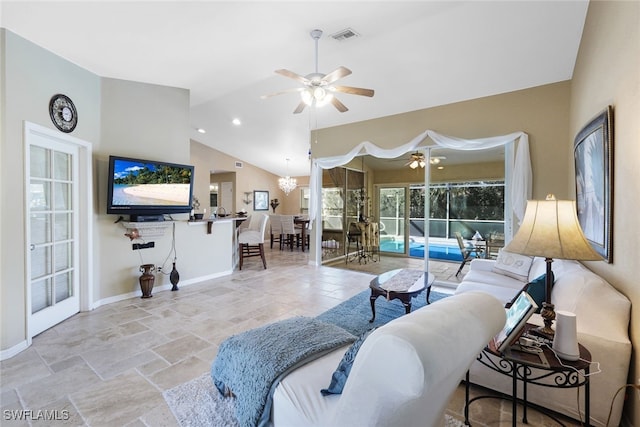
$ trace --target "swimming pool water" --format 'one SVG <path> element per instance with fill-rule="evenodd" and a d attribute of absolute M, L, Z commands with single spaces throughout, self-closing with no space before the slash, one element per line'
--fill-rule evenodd
<path fill-rule="evenodd" d="M 454 261 L 462 261 L 462 255 L 458 247 L 433 244 L 429 244 L 429 258 Z M 380 243 L 380 250 L 383 252 L 403 252 L 403 243 L 400 243 L 392 241 L 384 241 Z M 424 243 L 411 242 L 410 245 L 409 255 L 413 257 L 424 257 Z"/>

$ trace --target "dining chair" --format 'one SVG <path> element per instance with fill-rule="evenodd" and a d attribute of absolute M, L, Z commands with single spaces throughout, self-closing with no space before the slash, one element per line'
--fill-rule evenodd
<path fill-rule="evenodd" d="M 305 247 L 308 249 L 310 248 L 310 240 L 309 225 L 310 221 L 308 215 L 299 215 L 294 217 L 294 224 L 301 232 L 301 240 L 303 248 L 303 252 Z"/>
<path fill-rule="evenodd" d="M 247 228 L 240 231 L 238 235 L 239 251 L 239 269 L 242 269 L 244 258 L 257 256 L 261 257 L 264 268 L 265 270 L 267 268 L 264 250 L 264 244 L 266 227 L 269 220 L 269 216 L 263 213 L 260 219 L 259 225 L 255 226 L 252 224 Z"/>
<path fill-rule="evenodd" d="M 270 248 L 273 249 L 274 242 L 277 242 L 281 248 L 283 234 L 282 231 L 282 226 L 281 215 L 273 214 L 269 214 L 270 232 Z"/>
<path fill-rule="evenodd" d="M 286 245 L 290 247 L 290 250 L 293 250 L 294 245 L 298 245 L 300 240 L 301 230 L 295 226 L 294 219 L 294 215 L 281 215 L 282 232 L 281 249 Z"/>
<path fill-rule="evenodd" d="M 484 248 L 478 247 L 474 245 L 465 243 L 463 238 L 460 232 L 454 232 L 463 258 L 459 268 L 457 271 L 456 276 L 458 276 L 467 262 L 469 262 L 475 258 L 480 258 L 484 252 Z"/>

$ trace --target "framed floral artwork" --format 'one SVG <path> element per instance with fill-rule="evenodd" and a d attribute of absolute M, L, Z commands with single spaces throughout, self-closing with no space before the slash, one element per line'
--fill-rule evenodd
<path fill-rule="evenodd" d="M 253 211 L 267 211 L 269 208 L 269 192 L 267 191 L 254 190 L 253 195 Z"/>
<path fill-rule="evenodd" d="M 594 249 L 610 263 L 613 261 L 612 244 L 613 218 L 612 214 L 613 202 L 613 108 L 609 106 L 581 129 L 575 139 L 574 144 L 576 199 L 577 216 L 582 229 L 585 236 Z"/>

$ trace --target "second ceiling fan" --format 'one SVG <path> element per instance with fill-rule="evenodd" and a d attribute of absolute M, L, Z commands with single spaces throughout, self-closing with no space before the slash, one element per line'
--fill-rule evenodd
<path fill-rule="evenodd" d="M 276 73 L 293 79 L 303 84 L 302 87 L 287 90 L 263 96 L 265 98 L 286 93 L 297 92 L 301 94 L 302 100 L 294 111 L 294 115 L 302 112 L 306 106 L 323 106 L 330 103 L 340 112 L 345 112 L 349 109 L 339 100 L 334 95 L 335 92 L 371 97 L 374 95 L 374 90 L 348 86 L 332 85 L 338 80 L 351 74 L 351 70 L 343 66 L 341 66 L 327 74 L 323 74 L 318 71 L 318 41 L 323 34 L 322 30 L 316 29 L 310 32 L 310 36 L 315 40 L 315 72 L 304 76 L 298 74 L 292 71 L 285 69 L 280 69 L 275 71 Z"/>
<path fill-rule="evenodd" d="M 424 168 L 426 164 L 425 161 L 425 154 L 418 152 L 416 152 L 411 154 L 408 160 L 404 166 L 408 166 L 412 169 L 420 168 Z M 443 156 L 431 156 L 429 160 L 429 164 L 436 165 L 438 164 L 447 157 Z"/>

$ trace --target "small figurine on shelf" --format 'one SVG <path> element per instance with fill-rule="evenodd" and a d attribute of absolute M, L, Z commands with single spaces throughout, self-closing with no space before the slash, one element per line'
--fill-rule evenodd
<path fill-rule="evenodd" d="M 194 196 L 192 202 L 192 208 L 190 218 L 190 220 L 194 220 L 196 218 L 196 214 L 198 210 L 200 207 L 200 203 L 197 197 Z M 203 215 L 204 214 L 199 214 L 200 218 L 198 219 L 202 219 Z"/>
<path fill-rule="evenodd" d="M 277 198 L 271 200 L 270 204 L 273 210 L 274 215 L 276 210 L 276 209 L 279 205 L 279 202 Z"/>

